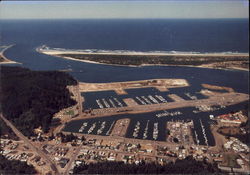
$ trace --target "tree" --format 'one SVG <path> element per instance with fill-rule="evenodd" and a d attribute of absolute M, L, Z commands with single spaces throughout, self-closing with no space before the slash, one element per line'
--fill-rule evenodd
<path fill-rule="evenodd" d="M 0 102 L 2 104 L 1 108 L 2 112 L 5 117 L 13 122 L 18 129 L 22 131 L 24 135 L 29 136 L 34 135 L 33 130 L 41 126 L 44 132 L 48 132 L 51 122 L 52 118 L 54 114 L 62 109 L 77 104 L 71 97 L 71 95 L 66 85 L 75 85 L 78 83 L 69 75 L 64 72 L 50 71 L 31 71 L 31 70 L 19 67 L 12 67 L 2 66 L 0 72 L 1 85 Z"/>

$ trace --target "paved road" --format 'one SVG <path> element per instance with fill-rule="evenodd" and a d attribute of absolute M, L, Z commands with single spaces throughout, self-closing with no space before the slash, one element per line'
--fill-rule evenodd
<path fill-rule="evenodd" d="M 24 143 L 28 145 L 28 147 L 34 151 L 50 165 L 51 169 L 54 173 L 55 174 L 59 174 L 59 172 L 56 165 L 55 164 L 47 155 L 38 148 L 31 143 L 33 142 L 30 142 L 28 138 L 23 135 L 15 126 L 0 113 L 0 118 L 5 122 L 7 126 L 9 126 L 16 135 L 18 137 L 22 140 L 24 141 Z"/>

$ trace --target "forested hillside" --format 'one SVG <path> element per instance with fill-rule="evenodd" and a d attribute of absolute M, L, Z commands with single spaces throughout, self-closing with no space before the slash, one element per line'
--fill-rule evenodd
<path fill-rule="evenodd" d="M 2 66 L 0 70 L 0 87 L 1 85 L 0 93 L 1 111 L 5 117 L 13 122 L 17 128 L 21 130 L 25 135 L 29 136 L 33 134 L 32 132 L 34 128 L 41 126 L 44 131 L 48 131 L 51 121 L 53 114 L 64 108 L 68 107 L 77 103 L 70 98 L 70 93 L 66 87 L 68 85 L 73 85 L 77 83 L 71 76 L 66 73 L 62 72 L 52 71 L 31 71 L 31 70 L 19 67 L 14 67 Z"/>

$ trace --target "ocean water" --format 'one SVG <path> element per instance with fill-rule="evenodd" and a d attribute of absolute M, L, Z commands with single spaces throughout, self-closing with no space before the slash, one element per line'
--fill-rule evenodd
<path fill-rule="evenodd" d="M 208 19 L 204 20 L 194 19 L 168 19 L 118 20 L 111 20 L 29 20 L 2 20 L 0 24 L 1 26 L 1 43 L 18 44 L 24 44 L 28 46 L 37 46 L 45 44 L 51 47 L 56 47 L 76 49 L 97 49 L 120 50 L 151 51 L 174 51 L 197 52 L 249 52 L 248 22 L 248 19 Z"/>

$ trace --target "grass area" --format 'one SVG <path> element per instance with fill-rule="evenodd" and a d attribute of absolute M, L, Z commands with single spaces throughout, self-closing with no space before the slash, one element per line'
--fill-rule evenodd
<path fill-rule="evenodd" d="M 238 157 L 238 155 L 237 154 L 229 153 L 225 153 L 223 156 L 224 160 L 223 161 L 223 165 L 227 167 L 240 168 L 240 166 L 237 162 L 236 160 Z"/>
<path fill-rule="evenodd" d="M 64 115 L 68 115 L 73 116 L 74 115 L 74 111 L 72 110 L 68 110 L 70 111 L 66 111 L 64 114 Z"/>

